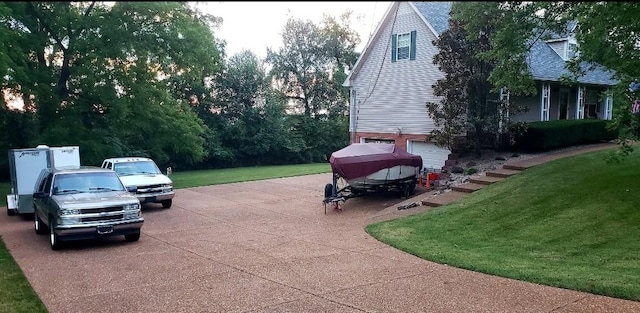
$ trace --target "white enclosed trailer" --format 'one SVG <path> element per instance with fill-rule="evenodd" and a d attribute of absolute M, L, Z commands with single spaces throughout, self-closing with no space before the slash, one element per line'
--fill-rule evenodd
<path fill-rule="evenodd" d="M 80 166 L 79 146 L 59 147 L 50 147 L 42 145 L 35 148 L 13 149 L 9 150 L 9 161 L 11 184 L 11 194 L 7 195 L 7 211 L 8 215 L 28 213 L 33 213 L 33 193 L 35 188 L 35 184 L 42 170 L 51 167 L 74 166 Z"/>

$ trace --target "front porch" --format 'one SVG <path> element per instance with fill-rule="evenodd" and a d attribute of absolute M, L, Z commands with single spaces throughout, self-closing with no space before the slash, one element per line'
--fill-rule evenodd
<path fill-rule="evenodd" d="M 564 85 L 557 82 L 537 82 L 538 95 L 530 97 L 521 97 L 512 100 L 516 103 L 527 107 L 529 111 L 511 116 L 512 120 L 529 122 L 538 121 L 565 120 L 578 119 L 601 119 L 610 120 L 612 116 L 613 99 L 606 87 L 602 86 L 579 85 L 573 86 Z"/>

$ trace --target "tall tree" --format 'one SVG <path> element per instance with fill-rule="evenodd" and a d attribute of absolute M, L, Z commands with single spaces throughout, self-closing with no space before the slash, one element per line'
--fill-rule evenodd
<path fill-rule="evenodd" d="M 249 165 L 282 163 L 282 156 L 291 146 L 289 142 L 290 134 L 285 127 L 286 113 L 286 99 L 274 97 L 272 88 L 266 77 L 266 70 L 261 60 L 252 52 L 245 50 L 230 57 L 223 71 L 223 75 L 219 75 L 216 86 L 216 94 L 211 104 L 211 108 L 202 112 L 209 127 L 216 130 L 219 135 L 220 148 L 225 151 L 224 158 L 217 158 L 213 155 L 210 160 L 213 164 L 223 161 L 230 165 Z"/>
<path fill-rule="evenodd" d="M 290 112 L 299 115 L 292 127 L 304 140 L 308 161 L 319 161 L 327 158 L 330 153 L 348 144 L 347 120 L 345 116 L 348 109 L 348 93 L 341 85 L 347 73 L 355 63 L 358 55 L 354 50 L 360 41 L 359 35 L 350 28 L 351 12 L 347 11 L 337 19 L 326 15 L 320 24 L 293 18 L 289 19 L 284 27 L 282 35 L 283 46 L 277 52 L 268 49 L 266 61 L 272 66 L 270 73 L 277 90 L 283 94 L 292 105 Z"/>
<path fill-rule="evenodd" d="M 473 146 L 476 157 L 480 157 L 483 144 L 496 138 L 499 118 L 498 114 L 501 104 L 491 92 L 492 86 L 488 79 L 494 66 L 493 62 L 480 59 L 476 55 L 490 50 L 488 38 L 492 31 L 491 24 L 486 24 L 480 31 L 469 34 L 459 20 L 452 18 L 449 22 L 449 28 L 434 41 L 434 45 L 440 49 L 433 61 L 445 75 L 433 85 L 434 95 L 443 97 L 441 102 L 437 103 L 429 102 L 427 108 L 437 127 L 431 134 L 438 144 L 450 148 L 456 148 L 461 135 L 473 136 Z M 455 3 L 452 7 L 452 17 L 457 12 L 464 3 Z"/>
<path fill-rule="evenodd" d="M 203 145 L 206 128 L 189 105 L 184 86 L 202 86 L 208 77 L 215 76 L 219 69 L 221 60 L 216 40 L 210 28 L 219 22 L 216 18 L 201 14 L 182 2 L 116 2 L 112 4 L 97 2 L 13 2 L 4 4 L 4 9 L 0 11 L 0 33 L 10 33 L 11 48 L 0 44 L 0 56 L 9 55 L 9 62 L 0 60 L 0 70 L 7 73 L 3 78 L 3 88 L 9 88 L 11 92 L 22 96 L 26 110 L 36 113 L 38 126 L 36 135 L 29 140 L 29 144 L 80 145 L 84 164 L 99 163 L 103 157 L 127 154 L 139 154 L 154 157 L 159 164 L 167 162 L 190 163 L 196 162 L 204 157 Z"/>

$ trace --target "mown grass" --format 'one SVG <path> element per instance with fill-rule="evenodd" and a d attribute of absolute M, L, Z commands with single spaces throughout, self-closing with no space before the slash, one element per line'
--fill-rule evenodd
<path fill-rule="evenodd" d="M 21 312 L 28 313 L 47 312 L 46 308 L 32 288 L 21 270 L 7 249 L 3 241 L 0 240 L 0 312 Z"/>
<path fill-rule="evenodd" d="M 365 229 L 374 237 L 393 246 L 427 260 L 480 272 L 526 281 L 636 301 L 640 300 L 640 197 L 640 152 L 637 148 L 634 153 L 621 164 L 609 165 L 604 160 L 607 150 L 558 160 L 529 169 L 519 174 L 489 186 L 448 205 L 421 214 L 370 225 Z"/>
<path fill-rule="evenodd" d="M 267 166 L 235 168 L 208 170 L 189 171 L 181 172 L 173 172 L 170 176 L 174 184 L 174 188 L 185 188 L 248 181 L 306 175 L 325 173 L 331 172 L 331 168 L 329 163 L 314 163 L 312 164 L 282 165 L 283 166 Z"/>
<path fill-rule="evenodd" d="M 237 168 L 194 171 L 175 172 L 170 176 L 176 189 L 199 186 L 265 179 L 325 173 L 331 172 L 330 164 L 326 163 L 310 164 Z M 0 240 L 0 312 L 23 312 L 28 313 L 47 312 L 45 307 L 27 280 L 22 271 L 6 248 L 4 242 Z M 1 181 L 0 186 L 2 197 L 0 202 L 2 209 L 6 208 L 6 195 L 10 193 L 10 183 Z"/>

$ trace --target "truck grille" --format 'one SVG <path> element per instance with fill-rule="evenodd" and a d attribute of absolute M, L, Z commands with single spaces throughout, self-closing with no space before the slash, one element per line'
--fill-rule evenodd
<path fill-rule="evenodd" d="M 149 194 L 158 193 L 163 191 L 162 185 L 160 184 L 156 184 L 152 185 L 140 186 L 137 188 L 137 194 L 142 195 Z"/>
<path fill-rule="evenodd" d="M 93 222 L 114 221 L 118 221 L 123 219 L 123 214 L 118 214 L 116 215 L 100 216 L 88 217 L 84 217 L 80 220 L 84 223 Z"/>
<path fill-rule="evenodd" d="M 105 212 L 116 212 L 124 210 L 122 206 L 112 206 L 114 207 L 98 208 L 93 208 L 81 209 L 81 214 L 93 214 Z"/>

